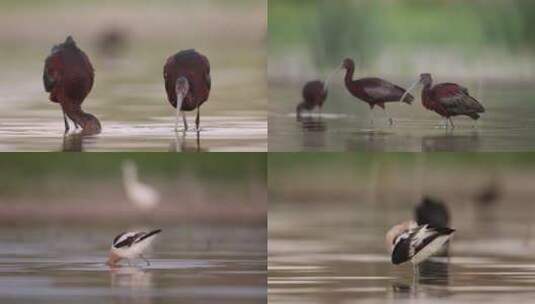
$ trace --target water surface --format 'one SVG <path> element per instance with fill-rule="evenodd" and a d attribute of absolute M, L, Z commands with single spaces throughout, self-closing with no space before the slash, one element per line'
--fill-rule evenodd
<path fill-rule="evenodd" d="M 152 252 L 146 255 L 150 261 L 150 267 L 142 261 L 136 261 L 130 267 L 126 262 L 116 269 L 104 265 L 110 242 L 125 227 L 107 228 L 89 226 L 64 228 L 54 227 L 36 227 L 2 228 L 0 234 L 0 302 L 5 303 L 200 303 L 214 302 L 223 303 L 266 303 L 266 249 L 265 228 L 243 226 L 198 225 L 194 226 L 164 226 L 164 231 L 154 243 Z"/>
<path fill-rule="evenodd" d="M 412 265 L 392 266 L 384 245 L 384 234 L 390 226 L 410 216 L 411 210 L 401 206 L 397 207 L 364 203 L 332 202 L 324 204 L 285 202 L 285 204 L 271 204 L 269 219 L 269 279 L 268 283 L 270 303 L 380 303 L 390 302 L 401 303 L 498 303 L 520 301 L 531 301 L 535 295 L 535 259 L 532 253 L 535 248 L 530 217 L 522 213 L 532 210 L 528 203 L 512 208 L 506 205 L 475 210 L 469 205 L 453 211 L 453 226 L 458 230 L 451 244 L 449 257 L 436 257 L 421 265 L 418 280 L 414 281 Z"/>
<path fill-rule="evenodd" d="M 269 119 L 269 151 L 372 151 L 423 152 L 446 151 L 528 151 L 535 150 L 535 92 L 532 87 L 521 85 L 486 86 L 472 92 L 486 107 L 486 112 L 479 121 L 475 122 L 466 117 L 453 118 L 456 129 L 443 128 L 444 122 L 438 115 L 423 108 L 419 96 L 411 106 L 404 104 L 387 104 L 387 113 L 378 107 L 371 113 L 367 104 L 349 95 L 341 85 L 334 85 L 330 91 L 330 96 L 326 102 L 325 108 L 320 115 L 317 111 L 304 115 L 301 120 L 296 120 L 295 107 L 301 98 L 299 85 L 292 87 L 285 85 L 272 85 L 270 89 L 271 94 L 270 105 L 271 111 Z M 387 121 L 387 117 L 392 117 L 394 121 L 392 127 Z M 397 82 L 410 84 L 410 79 Z M 419 89 L 415 96 L 420 95 Z"/>

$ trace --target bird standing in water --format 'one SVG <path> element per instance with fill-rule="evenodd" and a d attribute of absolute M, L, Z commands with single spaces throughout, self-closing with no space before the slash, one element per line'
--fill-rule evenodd
<path fill-rule="evenodd" d="M 433 80 L 431 74 L 425 73 L 420 75 L 420 79 L 409 88 L 408 93 L 419 84 L 423 84 L 422 95 L 422 103 L 425 108 L 438 114 L 447 120 L 444 126 L 448 127 L 448 121 L 453 129 L 455 127 L 451 117 L 464 115 L 476 120 L 480 119 L 480 114 L 485 112 L 485 108 L 481 105 L 479 101 L 470 96 L 468 89 L 457 84 L 453 83 L 441 83 L 433 86 Z"/>
<path fill-rule="evenodd" d="M 455 230 L 445 227 L 432 227 L 428 225 L 418 226 L 414 221 L 408 221 L 393 227 L 386 233 L 386 246 L 391 255 L 391 260 L 394 265 L 398 265 L 409 261 L 413 263 L 414 279 L 418 273 L 416 266 L 441 250 L 442 248 L 454 234 Z"/>
<path fill-rule="evenodd" d="M 101 125 L 99 121 L 96 117 L 89 113 L 84 112 L 81 108 L 82 103 L 90 92 L 92 88 L 94 80 L 94 70 L 89 59 L 85 53 L 78 48 L 73 38 L 69 35 L 64 42 L 53 47 L 50 55 L 46 58 L 43 75 L 43 79 L 45 91 L 50 93 L 49 100 L 60 104 L 63 112 L 66 134 L 70 128 L 68 119 L 74 122 L 75 127 L 82 127 L 82 134 L 97 134 L 101 132 Z"/>
<path fill-rule="evenodd" d="M 299 103 L 296 109 L 297 117 L 300 118 L 303 110 L 310 111 L 314 110 L 317 106 L 321 110 L 322 107 L 327 97 L 328 93 L 326 86 L 322 81 L 317 80 L 315 81 L 311 81 L 306 83 L 303 89 L 302 93 L 303 101 Z"/>
<path fill-rule="evenodd" d="M 355 97 L 367 103 L 372 111 L 375 106 L 379 106 L 386 112 L 385 103 L 392 102 L 402 102 L 410 105 L 415 98 L 409 94 L 402 88 L 383 79 L 377 78 L 364 78 L 356 80 L 353 80 L 355 69 L 355 64 L 353 60 L 347 57 L 343 62 L 340 68 L 346 69 L 345 81 L 345 85 L 348 91 Z M 391 117 L 389 117 L 389 122 L 392 126 L 393 122 Z"/>
<path fill-rule="evenodd" d="M 200 131 L 200 107 L 204 102 L 208 100 L 211 88 L 210 63 L 205 56 L 192 49 L 191 50 L 181 51 L 167 59 L 164 69 L 165 88 L 167 93 L 168 100 L 176 110 L 175 130 L 178 130 L 178 121 L 181 112 L 185 131 L 188 129 L 187 119 L 184 111 L 190 111 L 197 110 L 196 121 L 196 130 Z"/>
<path fill-rule="evenodd" d="M 143 253 L 150 245 L 157 234 L 158 234 L 163 230 L 159 229 L 150 232 L 127 232 L 117 235 L 113 240 L 108 259 L 106 264 L 110 266 L 116 266 L 119 261 L 123 259 L 127 259 L 129 264 L 132 259 L 139 258 L 143 259 L 150 266 L 150 262 L 144 258 Z"/>

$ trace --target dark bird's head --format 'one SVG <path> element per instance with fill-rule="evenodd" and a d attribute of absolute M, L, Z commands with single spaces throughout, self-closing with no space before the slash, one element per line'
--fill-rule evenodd
<path fill-rule="evenodd" d="M 184 99 L 187 95 L 190 89 L 189 82 L 187 78 L 185 77 L 178 77 L 175 83 L 175 91 L 178 99 L 179 98 Z"/>
<path fill-rule="evenodd" d="M 89 113 L 83 113 L 77 122 L 82 128 L 83 129 L 82 134 L 87 135 L 93 135 L 98 134 L 100 133 L 102 128 L 99 120 L 93 115 Z"/>
<path fill-rule="evenodd" d="M 341 67 L 347 70 L 351 70 L 355 68 L 355 63 L 352 58 L 347 58 L 343 60 Z"/>
<path fill-rule="evenodd" d="M 433 84 L 432 83 L 432 78 L 431 74 L 427 73 L 424 73 L 420 75 L 420 83 L 425 86 Z"/>
<path fill-rule="evenodd" d="M 64 43 L 65 46 L 76 46 L 76 43 L 72 37 L 72 36 L 69 35 L 66 39 Z"/>
<path fill-rule="evenodd" d="M 428 197 L 424 197 L 422 201 L 415 209 L 415 219 L 418 225 L 427 225 L 438 228 L 449 227 L 450 217 L 449 210 L 443 201 L 434 198 Z"/>

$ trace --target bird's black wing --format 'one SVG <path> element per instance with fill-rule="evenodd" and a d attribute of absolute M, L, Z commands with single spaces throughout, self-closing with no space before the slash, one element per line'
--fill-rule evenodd
<path fill-rule="evenodd" d="M 142 235 L 139 235 L 137 240 L 135 240 L 135 244 L 136 243 L 140 242 L 152 236 L 161 232 L 162 231 L 161 229 L 157 229 L 157 230 L 152 231 L 148 233 L 142 233 Z"/>

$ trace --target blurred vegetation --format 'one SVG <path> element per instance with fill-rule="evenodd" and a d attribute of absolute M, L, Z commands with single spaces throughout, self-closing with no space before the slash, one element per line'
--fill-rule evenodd
<path fill-rule="evenodd" d="M 73 5 L 73 1 L 69 0 L 0 0 L 0 7 L 7 9 L 12 8 L 29 8 L 38 9 L 46 7 L 62 5 Z M 143 0 L 86 0 L 75 4 L 81 6 L 91 4 L 104 5 L 122 3 L 126 5 L 138 4 L 146 5 L 147 1 Z M 225 0 L 224 5 L 253 6 L 264 0 Z M 216 0 L 179 0 L 182 2 L 189 2 L 199 4 L 199 3 L 218 6 L 223 4 L 222 1 Z M 175 0 L 155 0 L 151 1 L 151 5 L 174 5 L 178 2 Z"/>
<path fill-rule="evenodd" d="M 22 189 L 28 189 L 34 191 L 45 184 L 56 182 L 68 182 L 79 184 L 79 182 L 105 182 L 111 180 L 120 182 L 122 174 L 121 167 L 124 160 L 133 160 L 137 165 L 143 178 L 156 178 L 174 180 L 179 176 L 188 175 L 210 182 L 247 184 L 252 180 L 264 183 L 266 179 L 266 156 L 262 153 L 202 154 L 186 154 L 176 155 L 168 153 L 114 153 L 72 154 L 50 153 L 4 153 L 0 159 L 0 195 L 18 192 Z"/>
<path fill-rule="evenodd" d="M 356 174 L 367 174 L 372 166 L 377 163 L 387 164 L 391 163 L 401 166 L 414 166 L 415 163 L 423 159 L 428 166 L 439 168 L 453 168 L 457 169 L 462 168 L 474 169 L 481 168 L 530 168 L 535 167 L 535 154 L 531 153 L 435 153 L 431 154 L 419 153 L 360 153 L 356 154 L 346 153 L 331 154 L 327 155 L 323 153 L 280 153 L 276 154 L 271 154 L 268 160 L 268 167 L 270 171 L 272 170 L 284 175 L 284 172 L 299 171 L 305 168 L 313 168 L 317 169 L 326 168 L 341 168 L 345 171 L 351 170 Z"/>
<path fill-rule="evenodd" d="M 347 56 L 358 56 L 359 61 L 365 63 L 373 61 L 385 45 L 408 49 L 430 46 L 437 47 L 443 46 L 460 48 L 477 56 L 488 47 L 504 50 L 512 53 L 535 50 L 535 1 L 527 0 L 480 0 L 472 1 L 450 0 L 406 0 L 402 1 L 380 0 L 269 0 L 269 13 L 270 51 L 275 52 L 283 49 L 295 47 L 305 47 L 310 49 L 314 61 L 319 66 L 340 64 L 340 58 Z"/>

